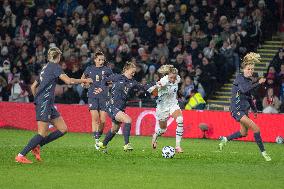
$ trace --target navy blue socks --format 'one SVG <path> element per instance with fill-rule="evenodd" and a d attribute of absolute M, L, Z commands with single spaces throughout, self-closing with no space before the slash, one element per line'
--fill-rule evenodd
<path fill-rule="evenodd" d="M 33 149 L 39 144 L 41 143 L 44 138 L 44 137 L 38 134 L 36 135 L 31 139 L 27 145 L 20 153 L 20 154 L 24 156 Z"/>
<path fill-rule="evenodd" d="M 131 123 L 125 123 L 123 132 L 124 138 L 125 145 L 126 144 L 130 143 L 129 142 L 130 133 L 131 129 Z"/>
<path fill-rule="evenodd" d="M 265 151 L 264 147 L 260 133 L 261 132 L 256 132 L 258 133 L 254 133 L 254 137 L 257 144 L 261 152 Z"/>

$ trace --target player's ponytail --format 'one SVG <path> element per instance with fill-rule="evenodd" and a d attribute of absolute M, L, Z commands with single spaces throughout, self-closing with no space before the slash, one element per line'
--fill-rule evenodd
<path fill-rule="evenodd" d="M 61 50 L 57 47 L 53 47 L 49 49 L 48 52 L 48 61 L 52 62 L 56 62 L 55 61 L 59 55 L 60 56 L 62 54 Z"/>
<path fill-rule="evenodd" d="M 244 68 L 249 65 L 255 65 L 256 63 L 260 63 L 260 59 L 261 59 L 260 55 L 257 53 L 249 52 L 251 53 L 246 54 L 243 59 L 242 64 L 242 68 Z"/>
<path fill-rule="evenodd" d="M 132 62 L 128 61 L 127 61 L 123 68 L 122 74 L 123 73 L 125 73 L 125 71 L 131 69 L 132 68 L 136 68 L 136 64 Z"/>

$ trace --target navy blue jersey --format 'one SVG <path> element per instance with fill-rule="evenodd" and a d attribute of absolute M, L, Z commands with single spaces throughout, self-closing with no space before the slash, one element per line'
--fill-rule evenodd
<path fill-rule="evenodd" d="M 64 73 L 60 65 L 55 63 L 51 63 L 49 62 L 41 70 L 39 79 L 37 80 L 38 84 L 37 91 L 35 97 L 35 103 L 38 104 L 44 103 L 45 104 L 53 104 L 55 96 L 54 95 L 56 84 L 59 76 Z"/>
<path fill-rule="evenodd" d="M 258 81 L 254 82 L 249 78 L 244 77 L 244 75 L 242 74 L 238 74 L 233 84 L 232 90 L 231 105 L 231 111 L 248 111 L 250 107 L 254 110 L 252 111 L 256 111 L 256 108 L 253 102 L 252 95 L 251 93 L 253 89 L 257 87 L 259 85 Z"/>
<path fill-rule="evenodd" d="M 112 70 L 109 67 L 105 66 L 101 67 L 97 67 L 94 65 L 90 65 L 92 66 L 88 66 L 84 72 L 84 74 L 87 78 L 91 78 L 93 81 L 93 82 L 89 88 L 88 91 L 88 98 L 105 98 L 107 95 L 108 97 L 108 91 L 107 86 L 101 86 L 101 81 L 112 74 Z M 104 90 L 102 92 L 98 94 L 94 94 L 94 89 L 100 87 Z"/>
<path fill-rule="evenodd" d="M 142 88 L 146 90 L 145 88 L 149 86 L 143 86 L 135 80 L 133 79 L 129 79 L 125 76 L 121 74 L 114 74 L 109 77 L 105 79 L 102 81 L 102 85 L 105 85 L 106 83 L 107 82 L 112 81 L 112 85 L 110 98 L 109 101 L 109 105 L 113 106 L 118 109 L 122 111 L 124 111 L 124 110 L 126 106 L 126 102 L 128 98 L 129 92 L 131 88 L 136 87 Z"/>

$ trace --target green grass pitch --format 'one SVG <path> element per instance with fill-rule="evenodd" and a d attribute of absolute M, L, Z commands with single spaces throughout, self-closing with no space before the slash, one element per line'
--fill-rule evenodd
<path fill-rule="evenodd" d="M 123 140 L 123 136 L 116 136 L 109 145 L 109 154 L 104 154 L 95 150 L 93 140 L 89 134 L 79 134 L 69 133 L 62 138 L 42 148 L 42 157 L 44 161 L 39 163 L 29 154 L 28 157 L 35 162 L 30 165 L 21 165 L 14 162 L 14 157 L 23 147 L 34 134 L 33 132 L 7 129 L 0 129 L 0 189 L 15 189 L 19 188 L 24 189 L 40 189 L 44 188 L 49 189 L 64 189 L 113 188 L 117 189 L 124 188 L 132 188 L 136 189 L 145 188 L 177 189 L 182 188 L 216 188 L 220 189 L 247 188 L 267 189 L 272 188 L 284 188 L 284 145 L 266 143 L 265 146 L 272 158 L 272 162 L 265 162 L 261 156 L 255 143 L 249 142 L 230 142 L 222 152 L 217 151 L 218 141 L 199 139 L 184 139 L 182 143 L 185 153 L 176 155 L 173 159 L 163 159 L 161 155 L 161 148 L 166 145 L 174 146 L 175 142 L 175 138 L 160 138 L 157 151 L 152 150 L 150 145 L 151 137 L 131 137 L 131 141 L 134 147 L 134 152 L 125 152 L 122 150 Z"/>

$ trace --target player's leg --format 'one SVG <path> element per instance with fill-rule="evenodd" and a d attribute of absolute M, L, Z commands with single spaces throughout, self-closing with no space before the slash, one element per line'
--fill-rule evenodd
<path fill-rule="evenodd" d="M 158 137 L 162 135 L 166 132 L 167 126 L 167 119 L 165 120 L 160 120 L 158 121 L 159 125 L 159 126 L 155 132 L 152 137 L 152 148 L 155 149 L 157 148 L 157 143 Z"/>
<path fill-rule="evenodd" d="M 131 128 L 132 118 L 131 120 L 130 116 L 125 113 L 121 111 L 119 111 L 116 115 L 115 117 L 116 121 L 123 123 L 124 123 L 123 133 L 124 137 L 124 144 L 125 142 L 124 149 L 126 151 L 133 150 L 133 148 L 129 141 Z"/>
<path fill-rule="evenodd" d="M 15 157 L 16 162 L 23 163 L 33 163 L 25 157 L 28 152 L 29 152 L 42 142 L 42 141 L 47 134 L 48 130 L 48 122 L 38 121 L 38 134 L 37 134 L 33 137 L 19 154 Z"/>
<path fill-rule="evenodd" d="M 46 145 L 47 144 L 61 137 L 65 134 L 67 133 L 67 126 L 65 122 L 61 116 L 60 116 L 56 118 L 51 120 L 50 123 L 54 125 L 54 127 L 58 130 L 56 130 L 51 133 L 46 137 L 44 139 L 40 144 L 40 146 Z"/>
<path fill-rule="evenodd" d="M 262 154 L 266 161 L 271 161 L 271 160 L 270 156 L 266 153 L 262 140 L 260 133 L 260 130 L 258 126 L 250 119 L 246 116 L 243 116 L 240 121 L 250 129 L 254 132 L 254 137 L 257 144 Z"/>
<path fill-rule="evenodd" d="M 112 123 L 112 128 L 107 132 L 104 140 L 102 141 L 104 142 L 99 142 L 98 145 L 100 149 L 104 152 L 106 152 L 107 146 L 110 141 L 111 141 L 118 131 L 120 127 L 121 123 L 120 123 L 115 120 L 113 120 Z"/>
<path fill-rule="evenodd" d="M 92 128 L 93 136 L 95 140 L 95 147 L 98 151 L 99 148 L 98 145 L 100 136 L 101 136 L 99 132 L 100 118 L 99 111 L 97 110 L 90 110 L 92 121 Z"/>
<path fill-rule="evenodd" d="M 155 149 L 156 149 L 157 145 L 157 141 L 158 137 L 165 133 L 167 128 L 167 121 L 170 114 L 170 113 L 169 109 L 164 107 L 158 106 L 157 105 L 156 112 L 156 119 L 158 120 L 159 126 L 155 131 L 155 132 L 152 137 L 152 148 Z"/>
<path fill-rule="evenodd" d="M 182 153 L 183 151 L 180 145 L 183 134 L 183 118 L 182 111 L 178 108 L 180 107 L 176 108 L 172 114 L 172 116 L 176 121 L 177 125 L 176 132 L 176 152 L 178 153 Z"/>
<path fill-rule="evenodd" d="M 100 122 L 98 130 L 98 137 L 100 138 L 103 132 L 105 125 L 107 114 L 105 111 L 100 111 L 99 114 L 100 118 Z"/>
<path fill-rule="evenodd" d="M 224 147 L 228 141 L 239 138 L 243 137 L 247 135 L 247 126 L 245 124 L 241 123 L 240 124 L 240 130 L 226 137 L 225 136 L 221 137 L 221 142 L 219 144 L 219 149 L 222 150 L 223 150 Z M 232 117 L 238 122 L 240 122 L 241 118 L 245 116 L 247 117 L 246 112 L 242 111 L 235 111 L 231 112 Z"/>

